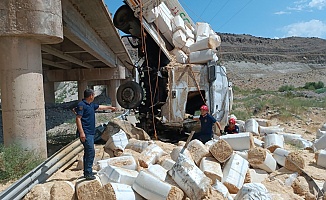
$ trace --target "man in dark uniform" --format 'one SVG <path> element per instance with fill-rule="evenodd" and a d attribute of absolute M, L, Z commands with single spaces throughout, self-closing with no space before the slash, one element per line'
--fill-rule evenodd
<path fill-rule="evenodd" d="M 194 118 L 194 120 L 202 122 L 201 123 L 201 132 L 197 133 L 194 134 L 193 139 L 197 139 L 201 141 L 201 142 L 205 144 L 205 143 L 213 138 L 213 125 L 216 124 L 221 132 L 221 127 L 219 123 L 213 116 L 208 113 L 209 111 L 208 106 L 204 105 L 200 107 L 200 110 L 201 114 L 199 118 Z"/>
<path fill-rule="evenodd" d="M 225 126 L 224 131 L 226 134 L 234 134 L 239 133 L 239 128 L 236 124 L 236 120 L 234 118 L 230 118 L 229 121 L 229 125 Z"/>
<path fill-rule="evenodd" d="M 84 147 L 84 155 L 83 159 L 84 167 L 84 176 L 87 180 L 91 180 L 96 179 L 92 171 L 92 167 L 95 155 L 94 143 L 95 127 L 95 110 L 111 110 L 115 112 L 116 108 L 111 106 L 100 105 L 93 103 L 95 96 L 93 89 L 86 89 L 84 92 L 84 99 L 79 103 L 75 109 L 76 115 L 77 135 L 82 143 Z"/>

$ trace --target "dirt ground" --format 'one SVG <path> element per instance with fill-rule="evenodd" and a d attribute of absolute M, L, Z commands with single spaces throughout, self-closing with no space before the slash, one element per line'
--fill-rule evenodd
<path fill-rule="evenodd" d="M 284 185 L 285 179 L 289 177 L 293 172 L 286 170 L 283 168 L 272 173 L 267 177 L 263 183 L 266 187 L 270 193 L 273 199 L 279 200 L 286 199 L 305 199 L 301 196 L 295 194 L 292 187 L 286 186 Z M 316 128 L 321 126 L 322 122 L 320 117 L 315 115 L 311 115 L 310 118 L 314 123 L 308 125 L 305 123 L 299 121 L 295 121 L 287 124 L 280 122 L 277 118 L 272 119 L 272 125 L 281 125 L 285 130 L 285 132 L 290 132 L 302 135 L 304 139 L 313 140 L 315 136 L 315 132 Z M 301 150 L 294 146 L 290 145 L 286 145 L 285 148 L 291 151 L 300 151 L 306 162 L 305 170 L 310 176 L 314 178 L 317 183 L 321 186 L 326 180 L 326 169 L 318 166 L 315 164 L 314 153 L 310 150 Z M 59 171 L 49 178 L 49 182 L 64 180 L 73 182 L 74 183 L 80 178 L 82 177 L 82 171 L 78 167 L 78 162 L 75 162 L 70 168 L 64 171 Z M 177 145 L 158 141 L 156 143 L 168 153 Z M 96 151 L 99 155 L 103 149 L 103 145 L 96 145 Z M 11 182 L 4 185 L 0 185 L 0 192 L 9 186 L 10 186 Z M 322 109 L 318 114 L 323 116 L 322 119 L 325 119 L 326 111 Z M 128 149 L 127 153 L 135 153 Z M 82 152 L 78 157 L 81 158 L 82 156 Z M 135 157 L 137 157 L 138 153 Z"/>
<path fill-rule="evenodd" d="M 275 67 L 271 67 L 267 70 L 259 70 L 247 71 L 247 69 L 235 64 L 232 64 L 227 67 L 229 76 L 234 86 L 244 89 L 251 89 L 272 90 L 276 91 L 283 85 L 292 85 L 295 87 L 300 87 L 304 86 L 306 82 L 316 82 L 321 81 L 326 83 L 326 68 L 325 66 L 318 69 L 312 69 L 304 65 L 301 70 L 297 68 L 293 69 L 286 67 L 282 70 L 281 66 Z M 275 116 L 270 118 L 273 125 L 279 125 L 284 128 L 284 132 L 298 134 L 309 141 L 314 141 L 316 137 L 316 132 L 322 125 L 326 123 L 326 110 L 322 108 L 311 108 L 298 119 L 296 118 L 290 121 L 286 122 L 280 120 Z M 273 173 L 263 182 L 264 184 L 272 195 L 273 199 L 310 199 L 307 197 L 299 196 L 295 194 L 293 188 L 284 185 L 285 179 L 289 177 L 293 172 L 281 169 Z M 286 144 L 285 148 L 290 151 L 299 151 L 305 160 L 306 162 L 305 172 L 313 178 L 321 188 L 326 180 L 326 169 L 316 165 L 315 156 L 314 152 L 311 150 L 302 150 L 292 145 Z M 306 94 L 311 98 L 322 98 L 326 96 L 326 93 L 320 94 L 313 93 L 315 94 Z M 262 114 L 257 118 L 267 118 L 268 114 Z"/>

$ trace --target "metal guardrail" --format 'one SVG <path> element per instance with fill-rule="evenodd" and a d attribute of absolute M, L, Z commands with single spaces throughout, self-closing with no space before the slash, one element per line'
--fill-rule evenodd
<path fill-rule="evenodd" d="M 27 174 L 17 181 L 4 191 L 0 193 L 0 200 L 15 200 L 22 199 L 30 190 L 33 186 L 40 183 L 44 183 L 50 176 L 66 164 L 71 163 L 75 161 L 73 158 L 77 156 L 84 148 L 78 138 L 54 154 L 49 158 Z"/>
<path fill-rule="evenodd" d="M 13 184 L 7 189 L 0 193 L 0 200 L 19 200 L 23 198 L 31 189 L 35 185 L 40 183 L 44 183 L 50 176 L 64 166 L 68 166 L 77 160 L 72 159 L 77 156 L 83 149 L 83 146 L 78 138 L 61 149 L 46 160 L 38 166 L 24 176 Z M 128 109 L 126 112 L 116 117 L 117 119 L 125 120 L 125 117 L 131 112 Z"/>

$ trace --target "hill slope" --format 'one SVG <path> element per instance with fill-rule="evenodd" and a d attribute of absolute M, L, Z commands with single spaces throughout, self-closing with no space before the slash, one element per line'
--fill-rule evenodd
<path fill-rule="evenodd" d="M 310 38 L 294 37 L 279 39 L 274 39 L 250 36 L 251 35 L 238 35 L 234 34 L 218 33 L 221 37 L 222 42 L 220 50 L 220 56 L 223 60 L 228 61 L 238 61 L 257 62 L 265 64 L 268 64 L 276 62 L 297 62 L 309 64 L 326 64 L 326 40 L 318 38 Z"/>
<path fill-rule="evenodd" d="M 219 58 L 222 64 L 227 67 L 229 79 L 237 86 L 251 88 L 257 88 L 269 90 L 276 90 L 283 85 L 293 85 L 296 87 L 302 86 L 307 82 L 316 82 L 321 81 L 326 83 L 326 40 L 318 38 L 309 38 L 293 37 L 281 39 L 273 39 L 250 36 L 251 35 L 242 35 L 219 33 L 221 37 L 222 43 L 219 49 Z"/>

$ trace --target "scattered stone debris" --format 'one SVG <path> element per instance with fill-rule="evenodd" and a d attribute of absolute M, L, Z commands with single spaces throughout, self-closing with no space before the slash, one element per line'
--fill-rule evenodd
<path fill-rule="evenodd" d="M 315 141 L 311 141 L 311 148 L 307 149 L 299 145 L 294 147 L 292 141 L 302 137 L 291 133 L 287 133 L 279 126 L 272 126 L 270 121 L 255 119 L 249 119 L 245 126 L 249 128 L 242 133 L 217 137 L 205 144 L 197 140 L 193 140 L 184 148 L 185 142 L 180 142 L 176 144 L 165 143 L 158 141 L 146 140 L 146 135 L 142 130 L 135 132 L 131 138 L 129 134 L 121 134 L 127 129 L 119 129 L 122 122 L 118 122 L 119 126 L 115 128 L 108 126 L 103 138 L 114 144 L 96 145 L 97 156 L 101 156 L 105 147 L 113 152 L 118 149 L 119 153 L 106 154 L 105 159 L 97 158 L 93 168 L 97 173 L 95 180 L 85 180 L 82 176 L 82 171 L 76 162 L 64 173 L 76 173 L 75 179 L 70 177 L 74 175 L 66 175 L 66 181 L 56 181 L 58 175 L 54 174 L 46 183 L 34 186 L 24 199 L 85 199 L 89 200 L 96 199 L 166 199 L 170 200 L 187 199 L 193 200 L 204 199 L 226 199 L 230 200 L 251 199 L 278 199 L 282 200 L 293 199 L 317 199 L 317 193 L 302 174 L 302 170 L 311 176 L 320 188 L 326 187 L 325 159 L 326 149 L 317 150 L 314 146 L 322 136 Z M 263 134 L 258 130 L 262 130 L 259 124 L 266 126 Z M 141 135 L 143 140 L 139 140 L 137 134 Z M 324 131 L 324 124 L 320 130 Z"/>

